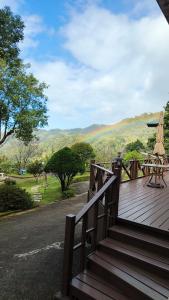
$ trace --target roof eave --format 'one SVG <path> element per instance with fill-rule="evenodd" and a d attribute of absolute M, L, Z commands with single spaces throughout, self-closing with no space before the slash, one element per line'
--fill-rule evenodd
<path fill-rule="evenodd" d="M 169 23 L 169 0 L 156 0 L 165 17 L 168 23 Z"/>

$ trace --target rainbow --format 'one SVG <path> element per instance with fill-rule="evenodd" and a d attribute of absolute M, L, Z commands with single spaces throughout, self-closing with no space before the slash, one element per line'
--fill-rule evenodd
<path fill-rule="evenodd" d="M 87 142 L 91 143 L 96 140 L 98 140 L 104 136 L 112 135 L 114 130 L 118 129 L 118 130 L 123 127 L 126 129 L 126 128 L 131 126 L 132 122 L 134 122 L 134 126 L 136 126 L 136 120 L 138 126 L 146 124 L 144 125 L 146 126 L 147 121 L 151 120 L 153 118 L 157 118 L 158 120 L 159 113 L 151 113 L 149 114 L 144 114 L 140 116 L 132 118 L 128 118 L 121 121 L 117 123 L 113 124 L 100 126 L 99 128 L 94 129 L 89 132 L 82 134 L 78 139 L 79 142 Z"/>

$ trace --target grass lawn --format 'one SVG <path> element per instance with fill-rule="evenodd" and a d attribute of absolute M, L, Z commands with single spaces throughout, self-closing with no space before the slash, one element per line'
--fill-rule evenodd
<path fill-rule="evenodd" d="M 42 199 L 41 204 L 46 204 L 61 199 L 62 195 L 59 182 L 57 178 L 53 176 L 48 176 L 48 185 L 46 188 L 45 184 L 44 179 L 39 179 L 38 183 L 34 178 L 32 179 L 17 179 L 16 181 L 18 186 L 24 189 L 30 193 L 31 194 L 33 194 L 35 190 L 36 191 L 40 192 L 42 195 Z"/>
<path fill-rule="evenodd" d="M 44 179 L 42 177 L 38 182 L 33 178 L 27 178 L 23 179 L 15 178 L 16 181 L 18 186 L 24 189 L 28 192 L 33 195 L 34 193 L 38 191 L 42 196 L 42 202 L 41 200 L 40 204 L 47 204 L 62 199 L 62 194 L 59 181 L 55 176 L 48 176 L 48 186 L 46 187 Z M 77 175 L 74 179 L 73 182 L 76 182 L 85 181 L 89 179 L 89 173 L 85 173 L 81 175 Z"/>

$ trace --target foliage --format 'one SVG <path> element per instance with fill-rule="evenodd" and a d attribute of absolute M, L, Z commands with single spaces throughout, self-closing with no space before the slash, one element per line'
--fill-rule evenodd
<path fill-rule="evenodd" d="M 154 148 L 156 141 L 156 134 L 153 134 L 153 136 L 148 138 L 147 145 L 148 150 L 152 152 Z"/>
<path fill-rule="evenodd" d="M 68 189 L 62 192 L 62 198 L 64 199 L 71 198 L 75 196 L 75 191 L 72 189 Z"/>
<path fill-rule="evenodd" d="M 38 140 L 36 139 L 34 139 L 26 145 L 21 141 L 16 141 L 13 146 L 14 148 L 14 153 L 13 158 L 15 162 L 15 166 L 18 172 L 21 168 L 22 168 L 26 169 L 32 158 L 34 158 L 39 152 L 38 144 Z"/>
<path fill-rule="evenodd" d="M 29 194 L 24 190 L 14 185 L 8 185 L 4 184 L 0 186 L 0 212 L 11 210 L 18 210 L 22 209 L 23 210 L 28 209 L 33 207 L 33 203 L 30 194 Z"/>
<path fill-rule="evenodd" d="M 139 160 L 143 159 L 143 155 L 137 151 L 135 150 L 133 151 L 127 152 L 124 156 L 124 160 L 126 161 L 133 160 L 134 159 Z"/>
<path fill-rule="evenodd" d="M 47 113 L 46 102 L 47 100 L 44 94 L 44 89 L 47 87 L 45 83 L 40 83 L 32 74 L 28 74 L 26 70 L 26 66 L 22 64 L 17 69 L 17 73 L 13 75 L 13 70 L 9 67 L 2 61 L 0 61 L 0 128 L 0 145 L 6 141 L 7 137 L 15 133 L 16 137 L 23 141 L 27 143 L 32 140 L 34 136 L 33 131 L 38 127 L 42 127 L 47 124 L 47 120 L 46 111 Z"/>
<path fill-rule="evenodd" d="M 24 24 L 20 17 L 20 16 L 15 15 L 14 16 L 9 7 L 5 7 L 4 9 L 0 9 L 0 57 L 8 64 L 12 67 L 17 65 L 20 63 L 19 54 L 20 51 L 17 44 L 23 40 L 24 36 L 23 29 L 24 31 Z"/>
<path fill-rule="evenodd" d="M 89 181 L 90 175 L 89 171 L 88 173 L 86 172 L 83 174 L 81 174 L 74 177 L 73 182 L 74 183 L 82 182 L 87 181 Z"/>
<path fill-rule="evenodd" d="M 11 161 L 4 155 L 2 156 L 0 156 L 0 172 L 2 173 L 9 174 L 12 170 L 13 169 Z"/>
<path fill-rule="evenodd" d="M 27 169 L 30 174 L 32 174 L 38 181 L 38 177 L 42 174 L 44 167 L 43 169 L 43 165 L 41 161 L 35 160 L 35 161 L 31 163 L 28 167 L 28 169 Z"/>
<path fill-rule="evenodd" d="M 127 119 L 120 122 L 112 126 L 112 128 L 108 127 L 109 130 L 105 131 L 104 132 L 104 128 L 108 128 L 103 125 L 101 130 L 98 135 L 98 130 L 93 132 L 88 130 L 89 136 L 84 133 L 86 129 L 68 130 L 60 130 L 56 129 L 45 131 L 47 130 L 38 130 L 36 134 L 39 139 L 38 146 L 42 160 L 45 161 L 47 156 L 49 159 L 52 155 L 52 154 L 64 147 L 71 147 L 74 143 L 78 142 L 83 139 L 84 142 L 90 143 L 93 148 L 96 155 L 96 160 L 101 162 L 106 161 L 112 161 L 113 158 L 117 156 L 117 152 L 124 152 L 125 146 L 129 143 L 134 141 L 138 139 L 146 145 L 148 138 L 154 133 L 154 129 L 147 128 L 146 123 L 154 119 L 158 119 L 160 113 L 154 113 L 152 114 L 146 114 L 135 117 L 131 119 Z M 12 155 L 15 155 L 15 151 L 14 147 L 15 139 L 10 138 L 7 143 L 3 144 L 3 147 L 1 148 L 1 152 L 13 159 Z M 37 159 L 37 153 L 33 158 L 34 160 Z"/>
<path fill-rule="evenodd" d="M 60 181 L 62 191 L 64 191 L 68 189 L 71 183 L 74 176 L 78 173 L 83 173 L 85 169 L 84 162 L 82 162 L 82 161 L 77 154 L 73 152 L 70 148 L 66 147 L 65 147 L 52 155 L 47 164 L 45 170 L 47 172 L 51 172 L 57 176 Z"/>
<path fill-rule="evenodd" d="M 16 185 L 16 180 L 10 178 L 6 178 L 4 182 L 6 185 Z"/>
<path fill-rule="evenodd" d="M 89 160 L 95 157 L 94 149 L 93 148 L 89 143 L 81 142 L 79 143 L 74 144 L 71 148 L 80 158 L 82 161 L 86 163 Z"/>
<path fill-rule="evenodd" d="M 145 148 L 142 142 L 138 139 L 134 142 L 130 142 L 132 143 L 127 144 L 125 148 L 126 152 L 128 152 L 136 150 L 137 151 L 144 150 Z"/>

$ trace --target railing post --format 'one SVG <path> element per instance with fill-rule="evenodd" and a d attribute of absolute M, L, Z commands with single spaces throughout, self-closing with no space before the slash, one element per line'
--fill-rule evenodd
<path fill-rule="evenodd" d="M 89 186 L 89 190 L 92 190 L 95 183 L 95 179 L 94 170 L 93 164 L 95 164 L 95 160 L 91 160 L 90 165 L 90 177 Z"/>
<path fill-rule="evenodd" d="M 82 221 L 82 236 L 81 241 L 82 245 L 80 253 L 80 272 L 82 272 L 84 270 L 85 266 L 85 249 L 86 239 L 87 233 L 86 235 L 87 226 L 88 218 L 88 214 L 85 214 Z"/>
<path fill-rule="evenodd" d="M 112 194 L 111 197 L 112 195 L 112 208 L 110 213 L 112 217 L 112 219 L 110 223 L 110 226 L 116 223 L 116 221 L 118 214 L 119 198 L 120 189 L 121 177 L 121 170 L 120 168 L 116 168 L 114 171 L 114 173 L 117 177 L 117 178 L 114 184 L 112 184 L 112 188 L 110 190 Z"/>
<path fill-rule="evenodd" d="M 117 167 L 120 171 L 120 176 L 121 178 L 122 168 L 122 160 L 123 160 L 121 156 L 121 152 L 118 152 L 118 156 L 112 161 L 112 172 L 115 172 L 115 170 Z"/>
<path fill-rule="evenodd" d="M 138 161 L 136 160 L 130 160 L 130 173 L 131 179 L 136 179 L 138 176 Z"/>
<path fill-rule="evenodd" d="M 67 296 L 69 293 L 69 286 L 72 276 L 73 255 L 74 240 L 75 222 L 76 216 L 71 214 L 66 216 L 65 234 L 64 249 L 64 262 L 63 267 L 64 265 L 63 272 L 63 290 L 62 292 L 64 296 Z"/>

